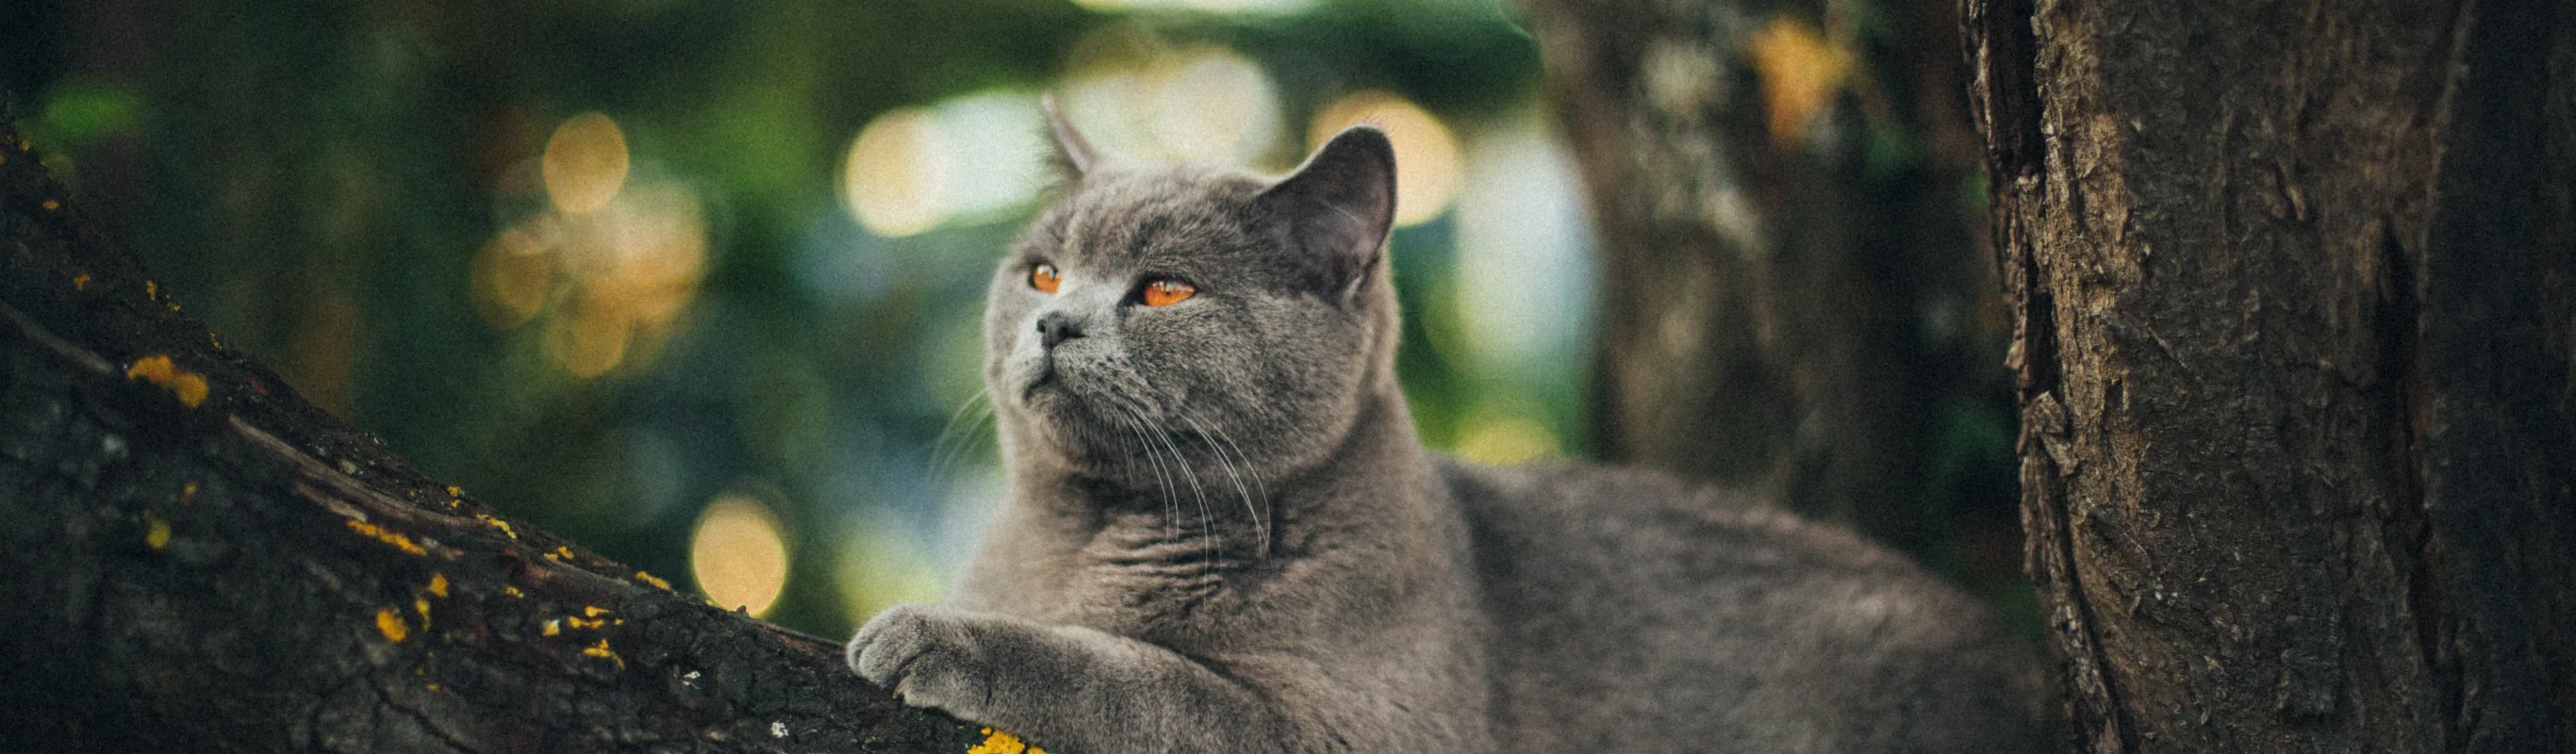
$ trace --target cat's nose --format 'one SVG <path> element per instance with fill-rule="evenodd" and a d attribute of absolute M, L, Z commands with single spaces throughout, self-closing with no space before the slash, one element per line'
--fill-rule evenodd
<path fill-rule="evenodd" d="M 1051 312 L 1040 317 L 1037 323 L 1037 329 L 1041 336 L 1043 347 L 1050 350 L 1062 341 L 1083 336 L 1081 319 L 1064 312 Z"/>

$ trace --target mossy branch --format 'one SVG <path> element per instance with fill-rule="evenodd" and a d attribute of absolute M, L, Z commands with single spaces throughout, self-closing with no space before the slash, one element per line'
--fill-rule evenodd
<path fill-rule="evenodd" d="M 1000 737 L 950 718 L 905 708 L 843 667 L 838 644 L 717 609 L 652 577 L 520 524 L 420 472 L 370 437 L 307 403 L 279 379 L 182 313 L 165 288 L 83 221 L 79 208 L 0 113 L 0 575 L 0 750 L 657 751 L 781 751 L 962 752 Z"/>

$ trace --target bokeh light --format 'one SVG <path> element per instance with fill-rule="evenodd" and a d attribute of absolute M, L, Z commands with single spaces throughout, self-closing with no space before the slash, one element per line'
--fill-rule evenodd
<path fill-rule="evenodd" d="M 898 603 L 925 603 L 937 601 L 945 590 L 946 577 L 922 551 L 915 533 L 903 527 L 891 525 L 881 516 L 858 516 L 833 540 L 838 543 L 834 567 L 835 584 L 848 619 L 853 625 L 862 624 L 877 613 Z"/>
<path fill-rule="evenodd" d="M 1465 178 L 1457 200 L 1458 264 L 1453 299 L 1442 303 L 1453 304 L 1467 358 L 1479 372 L 1524 380 L 1542 375 L 1549 379 L 1577 381 L 1596 296 L 1596 278 L 1591 267 L 1591 235 L 1576 166 L 1568 149 L 1553 139 L 1537 113 L 1526 113 L 1478 133 L 1467 150 Z"/>
<path fill-rule="evenodd" d="M 1462 458 L 1487 464 L 1512 464 L 1543 457 L 1561 455 L 1561 443 L 1543 420 L 1537 407 L 1527 401 L 1514 398 L 1496 398 L 1479 402 L 1463 423 L 1454 451 Z"/>
<path fill-rule="evenodd" d="M 578 216 L 545 215 L 523 226 L 531 236 L 547 243 L 572 288 L 564 293 L 570 310 L 546 318 L 546 349 L 556 363 L 576 377 L 589 379 L 629 362 L 635 346 L 651 347 L 693 300 L 706 268 L 707 241 L 704 217 L 694 190 L 672 181 L 642 181 L 592 213 Z"/>
<path fill-rule="evenodd" d="M 696 585 L 714 605 L 728 609 L 739 608 L 755 616 L 764 615 L 782 593 L 789 574 L 789 561 L 783 528 L 778 518 L 759 502 L 746 495 L 730 494 L 718 498 L 702 512 L 690 541 L 689 561 Z"/>
<path fill-rule="evenodd" d="M 473 298 L 488 324 L 506 330 L 538 322 L 544 351 L 553 363 L 576 378 L 592 378 L 637 361 L 636 353 L 650 351 L 694 301 L 708 265 L 708 236 L 702 204 L 694 189 L 678 181 L 647 176 L 634 179 L 602 203 L 577 214 L 550 207 L 500 231 L 475 254 L 471 279 Z M 560 200 L 567 193 L 548 189 L 549 199 Z"/>
<path fill-rule="evenodd" d="M 1782 15 L 1756 33 L 1745 48 L 1760 82 L 1770 134 L 1777 142 L 1791 142 L 1808 133 L 1811 124 L 1829 107 L 1853 67 L 1851 53 L 1830 41 L 1815 26 L 1797 17 Z"/>
<path fill-rule="evenodd" d="M 1458 187 L 1461 158 L 1457 139 L 1441 120 L 1401 96 L 1375 90 L 1352 93 L 1319 112 L 1312 122 L 1308 134 L 1309 150 L 1317 147 L 1346 127 L 1367 122 L 1385 132 L 1396 153 L 1398 185 L 1395 223 L 1399 226 L 1414 225 L 1437 217 L 1448 209 Z"/>
<path fill-rule="evenodd" d="M 473 263 L 474 296 L 488 322 L 498 329 L 516 328 L 536 315 L 547 300 L 552 280 L 552 265 L 548 249 L 523 228 L 511 228 L 500 233 L 478 251 Z"/>
<path fill-rule="evenodd" d="M 578 115 L 559 125 L 548 140 L 542 159 L 542 175 L 551 202 L 558 211 L 570 214 L 586 213 L 600 208 L 616 195 L 626 180 L 630 165 L 627 144 L 620 128 L 608 115 L 592 112 Z"/>
<path fill-rule="evenodd" d="M 612 307 L 605 305 L 596 297 L 582 296 L 570 315 L 551 318 L 546 329 L 547 354 L 560 366 L 575 377 L 586 378 L 599 376 L 618 365 L 625 357 L 628 332 Z"/>
<path fill-rule="evenodd" d="M 1066 79 L 1058 91 L 1069 118 L 1092 142 L 1114 158 L 1143 162 L 1192 162 L 1239 166 L 1269 153 L 1281 137 L 1275 84 L 1259 64 L 1232 50 L 1216 45 L 1195 45 L 1177 49 L 1167 47 L 1149 33 L 1126 26 L 1110 26 L 1077 43 Z"/>
<path fill-rule="evenodd" d="M 1046 183 L 1046 159 L 1049 154 L 1042 111 L 1036 95 L 1025 91 L 995 90 L 946 99 L 930 107 L 935 127 L 942 136 L 939 156 L 946 178 L 938 195 L 949 224 L 968 224 L 1020 219 L 1019 210 L 1033 200 Z"/>
<path fill-rule="evenodd" d="M 671 323 L 692 299 L 707 262 L 707 236 L 705 222 L 695 190 L 673 181 L 641 182 L 591 219 L 588 237 L 599 243 L 572 247 L 595 256 L 577 261 L 588 282 L 589 294 L 615 310 L 631 327 L 657 331 Z"/>
<path fill-rule="evenodd" d="M 916 108 L 899 108 L 880 115 L 861 130 L 849 149 L 843 171 L 843 194 L 853 216 L 870 232 L 885 237 L 911 236 L 935 227 L 945 216 L 940 199 L 946 178 L 939 155 L 943 150 L 942 137 L 928 113 Z"/>
<path fill-rule="evenodd" d="M 946 225 L 971 224 L 1015 217 L 1015 211 L 1033 199 L 1044 183 L 1043 166 L 1047 148 L 1042 136 L 1043 122 L 1035 95 L 1024 92 L 995 90 L 951 98 L 925 108 L 900 108 L 881 115 L 861 130 L 849 148 L 842 170 L 842 196 L 852 216 L 871 234 L 888 238 L 910 236 Z"/>
<path fill-rule="evenodd" d="M 1269 78 L 1251 61 L 1224 48 L 1200 47 L 1172 58 L 1159 72 L 1158 91 L 1154 108 L 1153 135 L 1179 160 L 1194 162 L 1237 163 L 1264 149 L 1276 139 L 1277 112 Z"/>

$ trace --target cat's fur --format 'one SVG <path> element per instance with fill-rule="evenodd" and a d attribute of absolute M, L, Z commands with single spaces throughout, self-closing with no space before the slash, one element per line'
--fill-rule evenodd
<path fill-rule="evenodd" d="M 944 606 L 897 606 L 867 623 L 848 646 L 852 667 L 915 704 L 1020 734 L 1057 753 L 1273 751 L 1752 752 L 2015 751 L 2039 749 L 2033 662 L 1977 605 L 1896 556 L 1846 533 L 1800 521 L 1729 493 L 1645 473 L 1548 462 L 1498 470 L 1438 456 L 1420 448 L 1393 370 L 1398 308 L 1381 251 L 1393 214 L 1393 154 L 1384 136 L 1364 126 L 1342 132 L 1286 180 L 1197 167 L 1135 167 L 1106 161 L 1057 118 L 1066 183 L 995 275 L 988 294 L 986 380 L 998 419 L 1010 499 Z M 1139 286 L 1157 276 L 1196 284 L 1196 296 L 1163 308 L 1140 304 Z M 1033 289 L 1029 273 L 1043 261 L 1064 274 L 1054 295 Z"/>

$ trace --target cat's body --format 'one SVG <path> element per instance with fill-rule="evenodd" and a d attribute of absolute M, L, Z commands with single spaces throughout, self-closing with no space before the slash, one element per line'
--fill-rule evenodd
<path fill-rule="evenodd" d="M 996 276 L 988 307 L 986 373 L 1011 482 L 1005 509 L 943 607 L 901 606 L 871 621 L 850 644 L 852 666 L 905 697 L 1067 752 L 1332 751 L 1383 752 L 2011 751 L 2037 747 L 2030 662 L 1975 606 L 1906 563 L 1853 537 L 1651 474 L 1553 463 L 1492 470 L 1436 456 L 1421 449 L 1393 374 L 1396 303 L 1378 254 L 1392 214 L 1392 157 L 1382 136 L 1366 128 L 1344 132 L 1292 177 L 1275 183 L 1227 171 L 1109 166 L 1059 122 L 1070 182 Z"/>
<path fill-rule="evenodd" d="M 1901 558 L 1840 530 L 1814 525 L 1722 489 L 1689 486 L 1658 474 L 1553 463 L 1494 469 L 1451 462 L 1444 469 L 1470 521 L 1493 639 L 1488 663 L 1500 750 L 1531 752 L 1697 751 L 1792 752 L 1987 752 L 2039 750 L 2036 676 L 2031 658 L 1983 609 Z"/>

